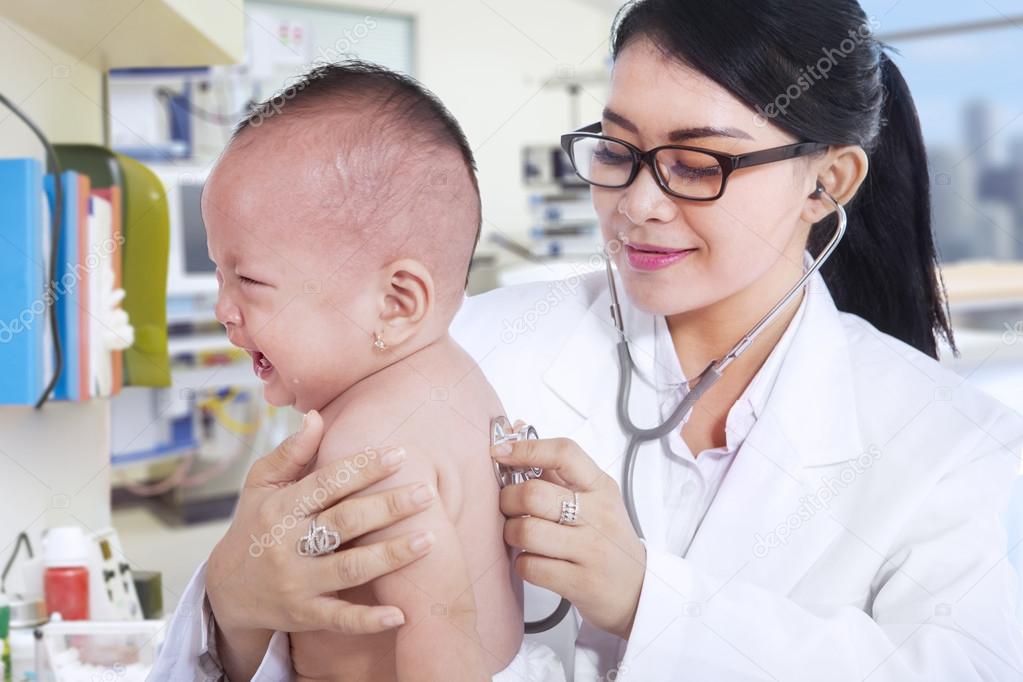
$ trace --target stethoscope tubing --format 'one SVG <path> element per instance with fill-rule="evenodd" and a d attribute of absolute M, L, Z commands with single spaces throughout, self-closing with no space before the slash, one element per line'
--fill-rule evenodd
<path fill-rule="evenodd" d="M 827 197 L 835 207 L 838 215 L 838 225 L 831 239 L 800 279 L 776 305 L 752 327 L 726 355 L 710 364 L 694 379 L 695 383 L 665 421 L 653 428 L 641 428 L 632 421 L 629 409 L 632 375 L 635 369 L 624 328 L 616 286 L 609 258 L 605 259 L 611 303 L 610 307 L 611 317 L 619 335 L 619 340 L 616 347 L 619 369 L 619 378 L 616 409 L 619 422 L 628 439 L 622 470 L 621 491 L 628 515 L 636 533 L 643 540 L 644 536 L 635 505 L 633 490 L 636 458 L 640 444 L 662 438 L 684 422 L 699 400 L 721 377 L 725 368 L 750 347 L 756 338 L 780 313 L 812 276 L 821 268 L 837 247 L 847 229 L 847 216 L 843 206 L 818 184 L 818 194 Z M 568 599 L 562 598 L 557 608 L 548 616 L 540 620 L 524 622 L 524 629 L 527 634 L 535 634 L 549 630 L 559 624 L 569 612 L 572 605 Z M 528 475 L 522 472 L 514 476 L 495 465 L 499 482 L 502 486 L 517 483 L 538 476 L 539 472 Z M 496 423 L 511 426 L 503 418 L 492 423 L 492 432 Z M 535 430 L 530 427 L 532 439 L 537 437 Z"/>
<path fill-rule="evenodd" d="M 686 420 L 698 401 L 721 377 L 726 367 L 750 347 L 759 334 L 771 323 L 823 265 L 836 249 L 847 229 L 847 214 L 841 204 L 818 184 L 818 194 L 829 199 L 837 211 L 838 223 L 831 239 L 798 281 L 722 358 L 711 363 L 694 379 L 695 383 L 666 420 L 657 426 L 650 428 L 641 428 L 634 423 L 629 412 L 629 400 L 634 363 L 630 354 L 614 278 L 609 259 L 605 259 L 611 302 L 611 316 L 619 335 L 617 350 L 619 369 L 619 383 L 617 395 L 617 414 L 619 422 L 628 439 L 622 470 L 622 496 L 634 530 L 641 539 L 645 538 L 635 505 L 633 490 L 635 463 L 639 447 L 643 443 L 659 439 L 676 429 Z"/>

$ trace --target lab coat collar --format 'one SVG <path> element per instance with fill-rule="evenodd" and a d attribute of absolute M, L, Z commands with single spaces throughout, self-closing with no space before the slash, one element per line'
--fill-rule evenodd
<path fill-rule="evenodd" d="M 787 446 L 766 455 L 788 472 L 800 464 L 807 466 L 825 465 L 855 459 L 862 451 L 848 343 L 839 312 L 819 272 L 809 279 L 803 317 L 782 362 L 763 413 L 758 416 L 758 424 L 766 418 L 775 436 L 770 442 L 780 444 L 779 437 L 787 441 Z M 617 334 L 609 315 L 610 295 L 602 281 L 603 286 L 544 375 L 545 384 L 583 418 L 590 419 L 597 404 L 615 393 L 618 377 L 616 350 Z M 620 295 L 623 318 L 636 371 L 633 381 L 633 392 L 654 390 L 654 316 L 639 309 L 624 295 Z M 640 426 L 652 426 L 657 415 L 633 415 Z M 619 280 L 619 292 L 625 292 Z"/>
<path fill-rule="evenodd" d="M 589 305 L 586 313 L 576 325 L 552 364 L 548 367 L 543 376 L 544 383 L 581 416 L 587 419 L 593 416 L 595 405 L 615 392 L 607 392 L 608 381 L 617 382 L 618 374 L 616 349 L 618 334 L 610 315 L 611 296 L 601 271 L 599 278 L 601 287 Z M 633 388 L 638 391 L 637 383 L 655 391 L 654 359 L 655 317 L 639 309 L 624 295 L 621 281 L 616 272 L 623 323 L 635 369 Z M 590 277 L 597 278 L 599 274 L 593 273 Z"/>

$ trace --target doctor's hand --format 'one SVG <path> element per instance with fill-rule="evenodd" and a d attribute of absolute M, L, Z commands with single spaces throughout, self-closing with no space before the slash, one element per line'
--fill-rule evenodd
<path fill-rule="evenodd" d="M 309 412 L 301 429 L 253 464 L 242 489 L 231 525 L 209 557 L 204 583 L 217 627 L 218 652 L 231 679 L 248 679 L 263 656 L 273 630 L 292 632 L 324 629 L 354 635 L 376 633 L 402 625 L 404 616 L 397 607 L 350 604 L 332 593 L 357 586 L 409 564 L 429 552 L 432 538 L 425 538 L 425 544 L 415 542 L 419 534 L 409 534 L 367 546 L 340 549 L 324 556 L 301 556 L 296 549 L 300 538 L 306 534 L 312 521 L 340 533 L 342 543 L 390 525 L 429 507 L 435 498 L 414 494 L 420 487 L 416 483 L 352 499 L 344 498 L 390 476 L 401 467 L 404 457 L 399 449 L 358 453 L 304 476 L 317 454 L 324 428 L 319 413 Z"/>
<path fill-rule="evenodd" d="M 521 467 L 543 467 L 541 478 L 505 487 L 500 494 L 500 509 L 506 517 L 504 536 L 506 543 L 523 551 L 515 560 L 516 572 L 529 582 L 551 590 L 570 600 L 586 621 L 601 629 L 625 639 L 629 637 L 645 575 L 646 549 L 632 527 L 618 485 L 573 440 L 559 438 L 511 442 L 492 447 L 491 454 L 498 463 Z M 578 493 L 578 511 L 575 525 L 559 524 L 563 502 L 574 501 L 573 493 Z"/>

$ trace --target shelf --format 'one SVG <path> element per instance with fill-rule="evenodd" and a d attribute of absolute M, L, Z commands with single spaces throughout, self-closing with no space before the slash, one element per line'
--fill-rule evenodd
<path fill-rule="evenodd" d="M 137 67 L 178 67 L 238 63 L 244 58 L 244 14 L 241 0 L 198 2 L 191 0 L 34 0 L 30 2 L 4 3 L 0 15 L 43 38 L 78 60 L 102 69 Z"/>
<path fill-rule="evenodd" d="M 191 354 L 203 352 L 217 352 L 239 350 L 229 340 L 225 333 L 210 333 L 206 334 L 171 336 L 168 340 L 168 352 L 171 357 L 187 354 Z"/>
<path fill-rule="evenodd" d="M 197 367 L 191 367 L 171 368 L 172 384 L 175 389 L 212 390 L 227 387 L 240 387 L 251 388 L 260 387 L 262 383 L 255 374 L 250 363 L 236 362 L 228 364 Z"/>
<path fill-rule="evenodd" d="M 1000 306 L 1012 302 L 1023 302 L 1023 261 L 995 262 L 974 261 L 945 265 L 941 268 L 947 290 L 951 307 L 980 307 Z"/>

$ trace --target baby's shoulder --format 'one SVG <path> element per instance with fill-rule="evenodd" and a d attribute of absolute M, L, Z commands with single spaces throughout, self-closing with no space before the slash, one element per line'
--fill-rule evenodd
<path fill-rule="evenodd" d="M 414 461 L 417 469 L 442 468 L 447 463 L 457 459 L 468 441 L 482 438 L 487 431 L 490 418 L 500 414 L 500 402 L 485 378 L 468 375 L 453 378 L 433 377 L 429 382 L 425 377 L 400 379 L 392 375 L 393 380 L 365 387 L 349 399 L 326 426 L 321 448 L 320 462 L 336 461 L 360 452 L 398 446 L 405 448 L 408 453 L 406 466 Z"/>
<path fill-rule="evenodd" d="M 440 474 L 434 457 L 423 436 L 412 429 L 394 425 L 401 420 L 378 402 L 366 400 L 354 402 L 327 423 L 319 448 L 315 468 L 320 469 L 345 460 L 344 469 L 349 472 L 346 476 L 356 477 L 389 447 L 402 447 L 405 451 L 405 458 L 400 468 L 392 474 L 355 493 L 357 497 L 409 484 L 428 483 L 437 489 Z"/>

